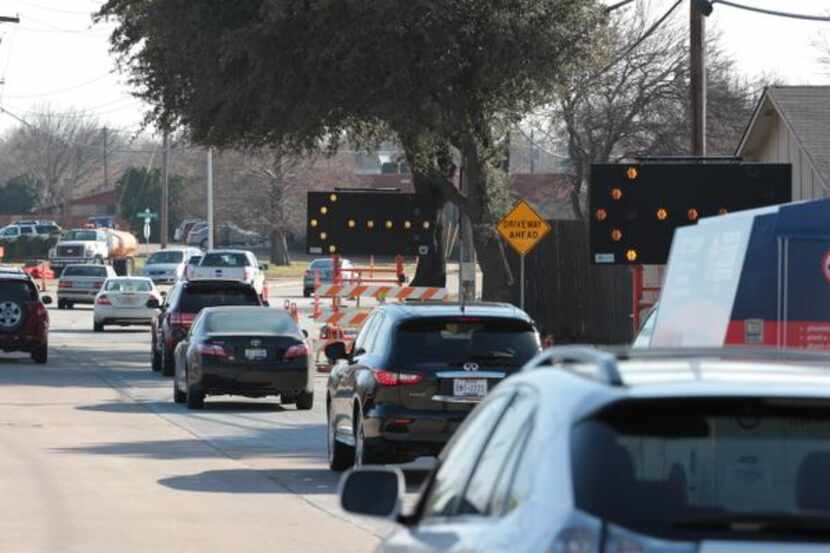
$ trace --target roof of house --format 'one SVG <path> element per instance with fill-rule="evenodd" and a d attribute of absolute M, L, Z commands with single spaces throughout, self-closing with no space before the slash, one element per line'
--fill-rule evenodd
<path fill-rule="evenodd" d="M 769 124 L 767 116 L 771 110 L 775 110 L 790 130 L 826 184 L 830 187 L 830 86 L 775 86 L 766 88 L 762 97 L 759 101 L 751 120 L 737 148 L 737 155 L 742 156 L 763 138 Z"/>

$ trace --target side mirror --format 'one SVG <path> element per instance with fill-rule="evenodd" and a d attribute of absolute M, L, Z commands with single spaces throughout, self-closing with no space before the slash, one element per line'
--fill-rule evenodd
<path fill-rule="evenodd" d="M 41 300 L 44 305 L 49 305 L 53 303 L 52 297 L 47 295 L 45 295 L 41 297 Z"/>
<path fill-rule="evenodd" d="M 149 298 L 146 304 L 146 307 L 152 309 L 159 309 L 160 307 L 160 303 L 158 299 L 154 298 Z"/>
<path fill-rule="evenodd" d="M 264 272 L 268 271 L 269 267 L 269 265 L 268 264 L 264 264 L 259 266 L 260 270 Z"/>
<path fill-rule="evenodd" d="M 309 336 L 309 334 L 307 330 L 306 329 L 302 329 L 302 333 L 305 338 L 308 338 Z"/>
<path fill-rule="evenodd" d="M 342 478 L 340 486 L 340 502 L 344 511 L 353 514 L 391 519 L 395 519 L 400 515 L 403 502 L 403 496 L 405 489 L 405 480 L 401 470 L 382 467 L 367 467 L 348 471 Z"/>
<path fill-rule="evenodd" d="M 270 301 L 266 300 L 263 300 L 262 302 L 263 306 L 268 307 L 270 307 Z"/>
<path fill-rule="evenodd" d="M 346 350 L 346 345 L 342 342 L 338 341 L 336 342 L 332 342 L 325 346 L 324 352 L 328 360 L 333 364 L 340 359 L 347 359 L 348 357 Z"/>

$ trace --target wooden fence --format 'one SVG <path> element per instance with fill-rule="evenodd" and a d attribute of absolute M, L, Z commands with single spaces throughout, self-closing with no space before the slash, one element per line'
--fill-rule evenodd
<path fill-rule="evenodd" d="M 581 221 L 551 221 L 552 230 L 526 258 L 525 277 L 525 309 L 538 324 L 543 335 L 551 335 L 557 343 L 626 344 L 632 339 L 631 304 L 632 284 L 630 268 L 626 267 L 591 265 L 589 257 L 589 238 L 588 223 Z M 515 281 L 512 291 L 514 304 L 519 305 L 519 256 L 508 247 L 507 253 Z"/>

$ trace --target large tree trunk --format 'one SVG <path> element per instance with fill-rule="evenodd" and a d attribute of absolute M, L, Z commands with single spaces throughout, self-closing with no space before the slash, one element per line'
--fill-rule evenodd
<path fill-rule="evenodd" d="M 278 266 L 285 266 L 290 265 L 290 259 L 287 244 L 286 234 L 283 230 L 275 228 L 271 232 L 271 264 Z"/>

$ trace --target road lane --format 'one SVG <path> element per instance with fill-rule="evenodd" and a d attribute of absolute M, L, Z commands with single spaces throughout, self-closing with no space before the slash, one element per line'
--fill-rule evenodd
<path fill-rule="evenodd" d="M 93 334 L 91 308 L 70 311 L 52 310 L 51 360 L 47 366 L 39 366 L 22 357 L 0 355 L 0 490 L 5 498 L 14 498 L 0 524 L 0 550 L 21 552 L 102 551 L 146 551 L 163 548 L 178 551 L 369 551 L 389 526 L 346 517 L 337 507 L 335 494 L 338 478 L 325 467 L 324 378 L 317 378 L 315 409 L 303 413 L 290 406 L 283 409 L 275 399 L 209 398 L 204 411 L 194 412 L 172 402 L 172 382 L 149 371 L 149 332 L 145 329 L 115 329 Z"/>

